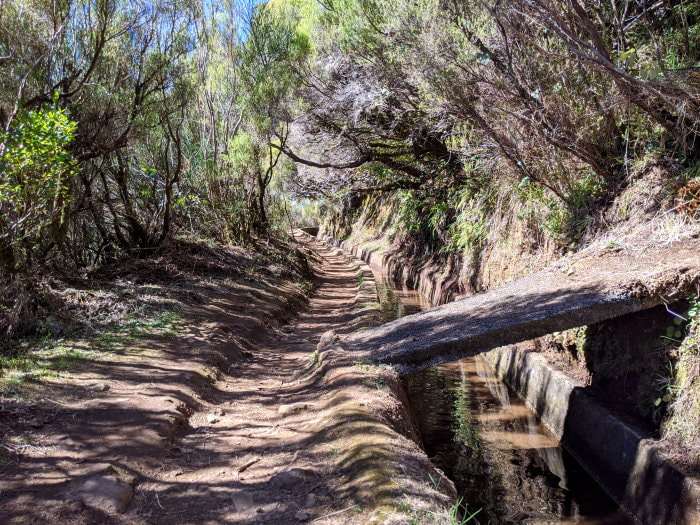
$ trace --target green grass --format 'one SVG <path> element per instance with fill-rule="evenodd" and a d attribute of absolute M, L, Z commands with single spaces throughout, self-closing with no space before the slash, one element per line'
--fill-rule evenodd
<path fill-rule="evenodd" d="M 396 502 L 396 511 L 406 516 L 406 523 L 413 525 L 433 524 L 446 525 L 465 525 L 473 520 L 481 511 L 481 509 L 470 513 L 460 497 L 446 512 L 435 513 L 427 510 L 417 510 L 413 508 L 412 500 L 408 494 L 404 493 L 400 499 Z"/>
<path fill-rule="evenodd" d="M 16 396 L 28 384 L 55 380 L 63 377 L 71 372 L 99 359 L 102 353 L 130 354 L 139 353 L 139 349 L 133 347 L 133 341 L 147 337 L 170 337 L 177 332 L 181 318 L 176 312 L 166 311 L 152 317 L 132 318 L 123 324 L 110 327 L 107 331 L 82 341 L 77 340 L 53 339 L 48 337 L 24 340 L 19 343 L 19 351 L 10 356 L 0 355 L 0 396 Z"/>
<path fill-rule="evenodd" d="M 317 365 L 319 360 L 319 352 L 320 351 L 316 350 L 310 355 L 310 367 L 314 369 Z"/>
<path fill-rule="evenodd" d="M 378 377 L 366 378 L 362 380 L 362 384 L 370 388 L 378 390 L 382 390 L 386 385 L 383 377 L 379 376 Z"/>
<path fill-rule="evenodd" d="M 685 316 L 689 321 L 684 330 L 682 340 L 674 353 L 674 362 L 669 368 L 667 376 L 657 378 L 657 384 L 661 389 L 658 404 L 669 403 L 671 410 L 662 425 L 664 437 L 679 441 L 690 448 L 700 445 L 697 429 L 700 424 L 700 298 L 693 296 L 690 301 L 690 309 L 686 312 Z M 670 328 L 677 332 L 678 327 L 674 325 Z"/>
<path fill-rule="evenodd" d="M 132 318 L 125 323 L 120 325 L 112 325 L 109 330 L 97 336 L 95 340 L 97 341 L 101 350 L 108 351 L 124 347 L 124 344 L 143 337 L 168 337 L 177 333 L 182 319 L 180 315 L 175 312 L 167 311 L 152 317 L 140 318 Z"/>
<path fill-rule="evenodd" d="M 23 434 L 19 436 L 16 439 L 19 444 L 24 444 L 31 445 L 34 441 L 33 436 L 27 434 Z"/>
<path fill-rule="evenodd" d="M 29 350 L 22 354 L 12 357 L 0 357 L 0 395 L 7 396 L 17 395 L 26 384 L 52 380 L 61 378 L 68 372 L 77 368 L 84 364 L 93 360 L 98 354 L 63 342 L 53 345 L 45 342 L 40 346 Z"/>

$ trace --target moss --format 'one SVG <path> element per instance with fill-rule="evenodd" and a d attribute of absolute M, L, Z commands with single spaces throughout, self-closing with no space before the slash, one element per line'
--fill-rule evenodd
<path fill-rule="evenodd" d="M 394 434 L 368 410 L 353 401 L 346 401 L 335 408 L 332 419 L 327 426 L 335 428 L 331 449 L 339 451 L 332 456 L 336 467 L 344 473 L 345 483 L 339 488 L 350 499 L 358 501 L 372 513 L 369 521 L 376 519 L 378 515 L 393 510 L 398 487 L 394 481 L 396 460 L 391 449 L 391 443 L 395 438 Z"/>

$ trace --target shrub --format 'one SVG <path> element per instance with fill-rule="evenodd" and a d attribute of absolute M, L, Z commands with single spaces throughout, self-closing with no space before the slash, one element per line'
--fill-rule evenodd
<path fill-rule="evenodd" d="M 34 111 L 21 111 L 14 120 L 8 132 L 0 135 L 0 270 L 12 272 L 24 266 L 30 266 L 35 259 L 44 255 L 61 242 L 66 232 L 68 207 L 71 199 L 71 189 L 76 172 L 76 164 L 68 148 L 74 137 L 77 125 L 70 119 L 66 110 L 53 105 Z"/>

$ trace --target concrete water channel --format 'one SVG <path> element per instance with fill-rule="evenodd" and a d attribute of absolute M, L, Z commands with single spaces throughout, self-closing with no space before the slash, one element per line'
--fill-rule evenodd
<path fill-rule="evenodd" d="M 570 455 L 560 445 L 558 439 L 543 426 L 537 417 L 516 394 L 497 378 L 493 370 L 482 356 L 474 356 L 408 374 L 403 378 L 415 424 L 419 431 L 424 449 L 431 459 L 454 483 L 470 512 L 481 509 L 474 521 L 480 524 L 630 524 L 634 523 Z M 418 292 L 393 285 L 388 277 L 375 271 L 383 321 L 387 322 L 432 307 L 428 299 Z"/>

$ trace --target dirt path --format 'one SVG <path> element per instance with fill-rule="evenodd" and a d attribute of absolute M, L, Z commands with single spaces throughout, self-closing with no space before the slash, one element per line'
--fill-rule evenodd
<path fill-rule="evenodd" d="M 341 252 L 305 235 L 296 239 L 311 254 L 318 287 L 309 302 L 292 322 L 277 329 L 273 319 L 288 317 L 301 292 L 292 286 L 236 282 L 222 290 L 217 283 L 204 289 L 205 297 L 182 305 L 185 319 L 175 335 L 157 334 L 114 353 L 99 354 L 69 375 L 33 386 L 33 402 L 10 400 L 0 405 L 0 422 L 10 454 L 0 451 L 0 513 L 3 523 L 155 523 L 338 523 L 399 522 L 420 512 L 431 522 L 450 505 L 454 490 L 450 482 L 432 467 L 416 443 L 395 373 L 355 363 L 354 358 L 333 345 L 328 330 L 341 335 L 368 326 L 376 296 L 368 268 L 364 274 Z"/>
<path fill-rule="evenodd" d="M 173 521 L 254 522 L 291 523 L 305 518 L 300 512 L 318 516 L 318 510 L 326 506 L 334 508 L 334 474 L 329 467 L 328 456 L 334 454 L 315 439 L 319 432 L 326 399 L 313 384 L 302 385 L 298 380 L 309 367 L 312 354 L 323 333 L 329 330 L 343 332 L 353 328 L 348 322 L 357 292 L 356 270 L 345 257 L 316 241 L 309 242 L 322 261 L 316 265 L 320 285 L 300 316 L 260 346 L 254 357 L 234 375 L 219 383 L 212 412 L 195 414 L 190 420 L 195 431 L 181 440 L 180 470 L 173 472 L 174 479 L 156 484 L 151 489 L 162 492 L 171 490 L 173 482 L 186 490 L 159 499 Z"/>

